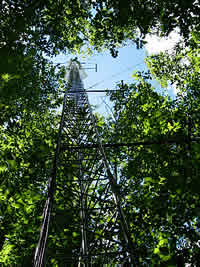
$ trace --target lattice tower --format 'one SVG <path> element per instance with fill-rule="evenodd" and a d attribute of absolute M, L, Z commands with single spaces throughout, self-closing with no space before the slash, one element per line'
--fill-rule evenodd
<path fill-rule="evenodd" d="M 34 267 L 47 266 L 51 266 L 49 257 L 50 253 L 46 252 L 47 248 L 47 239 L 49 232 L 50 219 L 55 231 L 57 231 L 58 235 L 59 248 L 48 248 L 49 252 L 52 250 L 58 261 L 61 257 L 63 262 L 58 266 L 102 266 L 105 264 L 117 264 L 114 266 L 136 266 L 136 258 L 134 254 L 134 247 L 131 240 L 127 223 L 121 204 L 119 191 L 116 178 L 111 171 L 109 165 L 98 131 L 95 117 L 92 112 L 80 75 L 80 65 L 75 61 L 71 61 L 68 79 L 68 87 L 65 93 L 62 113 L 52 175 L 49 180 L 48 197 L 44 208 L 40 239 L 35 254 Z M 54 218 L 59 216 L 64 218 L 61 226 L 55 224 Z M 65 236 L 68 236 L 67 243 L 65 241 Z"/>

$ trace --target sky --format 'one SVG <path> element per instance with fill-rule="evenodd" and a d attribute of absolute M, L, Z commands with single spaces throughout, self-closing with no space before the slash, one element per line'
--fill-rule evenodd
<path fill-rule="evenodd" d="M 122 80 L 126 83 L 134 82 L 132 75 L 134 71 L 146 71 L 147 69 L 144 60 L 146 55 L 152 54 L 156 54 L 162 51 L 166 51 L 171 52 L 176 43 L 180 40 L 180 37 L 177 30 L 175 30 L 166 38 L 160 38 L 154 35 L 148 35 L 146 38 L 147 43 L 143 49 L 137 49 L 135 45 L 130 43 L 126 46 L 119 49 L 119 53 L 117 58 L 112 57 L 109 51 L 104 52 L 100 53 L 96 53 L 92 56 L 86 60 L 84 60 L 79 56 L 77 54 L 79 62 L 84 62 L 83 66 L 91 68 L 97 64 L 97 72 L 95 72 L 95 69 L 86 69 L 87 77 L 83 82 L 86 90 L 98 89 L 99 90 L 111 89 L 115 89 L 117 83 L 118 83 Z M 94 110 L 105 116 L 111 113 L 112 106 L 108 98 L 104 92 L 100 93 L 94 93 L 90 92 L 92 93 L 88 93 L 90 103 L 92 104 Z M 76 57 L 71 55 L 63 56 L 65 55 L 56 56 L 55 63 L 65 63 L 66 67 L 70 59 Z M 176 88 L 168 87 L 168 93 L 173 97 L 176 93 Z M 162 89 L 158 82 L 154 81 L 153 86 L 159 91 L 163 90 Z"/>

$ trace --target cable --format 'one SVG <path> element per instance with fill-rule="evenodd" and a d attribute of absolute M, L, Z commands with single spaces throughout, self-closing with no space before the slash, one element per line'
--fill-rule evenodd
<path fill-rule="evenodd" d="M 127 72 L 127 71 L 132 69 L 135 68 L 135 67 L 140 65 L 144 63 L 142 62 L 139 63 L 134 66 L 130 66 L 123 70 L 124 71 L 118 72 L 109 76 L 103 80 L 102 80 L 87 88 L 85 89 L 87 90 L 92 88 L 106 81 L 111 78 L 115 77 L 125 72 Z"/>

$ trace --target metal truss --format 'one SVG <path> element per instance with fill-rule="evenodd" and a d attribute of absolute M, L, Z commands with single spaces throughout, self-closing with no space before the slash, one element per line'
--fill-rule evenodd
<path fill-rule="evenodd" d="M 57 258 L 62 257 L 63 261 L 61 266 L 103 266 L 103 264 L 117 264 L 126 264 L 126 266 L 136 266 L 136 258 L 127 223 L 121 204 L 120 193 L 116 178 L 110 169 L 108 161 L 97 130 L 96 121 L 83 86 L 79 71 L 79 65 L 75 62 L 71 64 L 69 76 L 69 88 L 65 91 L 64 101 L 53 171 L 49 181 L 49 192 L 43 215 L 43 222 L 40 237 L 36 251 L 34 267 L 44 266 L 46 245 L 46 240 L 48 235 L 50 218 L 54 227 L 54 231 L 61 233 L 58 241 L 60 244 L 60 249 L 55 249 L 55 254 Z M 59 215 L 59 211 L 63 216 L 63 224 L 59 226 L 54 221 Z M 66 236 L 71 240 L 71 244 L 65 244 L 64 238 Z M 48 252 L 45 260 L 48 261 Z"/>

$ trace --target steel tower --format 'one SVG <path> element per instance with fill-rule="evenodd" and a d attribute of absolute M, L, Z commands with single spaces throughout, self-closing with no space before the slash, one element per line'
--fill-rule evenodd
<path fill-rule="evenodd" d="M 114 266 L 136 266 L 134 251 L 134 247 L 131 240 L 127 223 L 121 204 L 119 187 L 115 176 L 110 169 L 97 127 L 96 123 L 96 119 L 92 112 L 83 84 L 81 74 L 81 65 L 76 61 L 72 60 L 69 66 L 68 79 L 68 87 L 65 92 L 61 119 L 52 173 L 49 179 L 48 194 L 47 200 L 43 212 L 43 218 L 39 242 L 36 249 L 34 261 L 34 267 L 44 266 L 48 260 L 47 245 L 47 238 L 49 234 L 49 225 L 54 224 L 54 220 L 58 215 L 63 216 L 63 224 L 54 231 L 60 232 L 59 242 L 61 248 L 54 252 L 57 258 L 61 257 L 65 259 L 61 266 L 103 266 L 103 264 L 117 264 Z M 65 245 L 65 237 L 68 236 L 68 243 Z M 62 198 L 62 204 L 58 199 Z M 63 180 L 65 185 L 63 189 Z"/>

